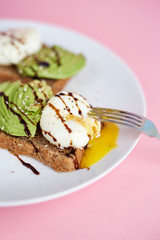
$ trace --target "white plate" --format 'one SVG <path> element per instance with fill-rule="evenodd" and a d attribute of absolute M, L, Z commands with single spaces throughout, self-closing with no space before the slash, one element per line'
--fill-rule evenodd
<path fill-rule="evenodd" d="M 144 95 L 138 80 L 125 63 L 111 51 L 106 47 L 83 35 L 61 27 L 29 21 L 13 20 L 0 20 L 0 32 L 9 28 L 23 27 L 30 26 L 40 31 L 44 39 L 47 44 L 58 44 L 77 53 L 81 52 L 87 57 L 87 65 L 76 77 L 75 76 L 65 88 L 71 91 L 75 91 L 86 97 L 91 104 L 95 106 L 110 107 L 127 110 L 145 115 L 146 109 Z M 18 159 L 5 150 L 0 149 L 0 206 L 17 206 L 40 202 L 61 197 L 80 189 L 94 182 L 111 171 L 114 168 L 129 154 L 136 144 L 140 135 L 136 130 L 129 128 L 121 127 L 118 142 L 118 147 L 113 150 L 100 161 L 91 167 L 90 170 L 80 170 L 70 173 L 58 173 L 47 167 L 35 160 L 27 157 L 22 157 L 23 160 L 32 164 L 41 174 L 37 176 L 28 169 L 23 166 Z"/>

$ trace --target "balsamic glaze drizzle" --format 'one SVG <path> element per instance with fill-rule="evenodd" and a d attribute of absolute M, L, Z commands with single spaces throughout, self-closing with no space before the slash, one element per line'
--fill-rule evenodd
<path fill-rule="evenodd" d="M 22 44 L 24 44 L 25 43 L 23 39 L 22 38 L 18 38 L 18 37 L 13 34 L 15 33 L 9 32 L 0 32 L 0 35 L 6 36 L 6 35 L 10 37 L 11 44 L 16 45 L 14 44 L 13 44 L 15 40 L 21 43 Z"/>
<path fill-rule="evenodd" d="M 56 48 L 53 46 L 52 48 L 56 56 L 56 61 L 58 66 L 61 66 L 60 57 L 58 52 Z"/>
<path fill-rule="evenodd" d="M 51 65 L 47 62 L 43 61 L 39 61 L 37 62 L 39 66 L 41 66 L 45 68 L 47 68 Z"/>
<path fill-rule="evenodd" d="M 76 97 L 74 97 L 73 93 L 69 92 L 69 94 L 67 94 L 73 98 L 78 109 L 78 112 L 81 116 L 82 114 L 82 112 L 80 108 L 79 109 L 78 100 Z"/>
<path fill-rule="evenodd" d="M 50 103 L 48 103 L 49 107 L 50 107 L 54 110 L 61 121 L 65 127 L 68 131 L 70 134 L 72 131 L 65 122 L 65 121 L 61 115 L 60 114 L 60 110 L 58 109 Z"/>
<path fill-rule="evenodd" d="M 80 168 L 76 154 L 76 150 L 73 148 L 72 147 L 70 154 L 72 154 L 76 157 L 72 160 L 74 160 L 74 165 L 76 170 Z"/>
<path fill-rule="evenodd" d="M 28 140 L 29 143 L 31 143 L 36 153 L 40 152 L 39 151 L 39 150 L 31 140 Z"/>
<path fill-rule="evenodd" d="M 55 95 L 56 97 L 59 97 L 60 99 L 63 103 L 65 106 L 65 109 L 71 114 L 71 109 L 66 105 L 65 101 L 63 99 L 60 95 L 62 95 L 61 93 L 59 95 Z M 63 94 L 64 95 L 64 94 Z"/>
<path fill-rule="evenodd" d="M 42 133 L 43 131 L 46 135 L 47 134 L 52 137 L 55 142 L 57 142 L 57 140 L 53 135 L 52 136 L 50 132 L 42 130 Z"/>
<path fill-rule="evenodd" d="M 82 112 L 78 104 L 78 101 L 81 102 L 87 106 L 85 107 L 89 107 L 88 108 L 92 105 L 89 106 L 79 99 L 76 98 L 73 94 L 74 93 L 69 92 L 68 95 L 64 95 L 66 94 L 62 92 L 63 93 L 56 94 L 55 96 L 60 98 L 63 103 L 64 104 L 67 111 L 71 114 L 71 109 L 67 106 L 65 102 L 61 96 L 71 96 L 75 102 L 75 104 L 78 109 L 79 116 L 80 115 L 82 115 Z"/>
<path fill-rule="evenodd" d="M 39 98 L 35 90 L 31 85 L 29 82 L 28 86 L 32 89 L 32 91 L 35 97 L 35 100 L 38 101 L 39 99 Z"/>
<path fill-rule="evenodd" d="M 31 133 L 28 127 L 26 122 L 25 121 L 21 116 L 21 115 L 13 110 L 9 105 L 9 100 L 8 96 L 3 93 L 5 92 L 0 92 L 0 96 L 3 96 L 4 98 L 4 102 L 7 108 L 15 115 L 19 118 L 20 122 L 20 123 L 24 125 L 24 130 L 26 133 L 29 138 L 31 135 Z M 17 105 L 16 106 L 18 109 Z"/>
<path fill-rule="evenodd" d="M 13 153 L 12 154 L 18 158 L 23 165 L 31 170 L 34 174 L 39 175 L 40 173 L 30 164 L 23 161 L 17 154 Z"/>
<path fill-rule="evenodd" d="M 45 92 L 43 91 L 42 91 L 41 87 L 42 89 L 42 85 L 40 81 L 38 84 L 39 89 L 41 89 L 41 91 L 46 99 L 47 102 L 48 98 Z"/>

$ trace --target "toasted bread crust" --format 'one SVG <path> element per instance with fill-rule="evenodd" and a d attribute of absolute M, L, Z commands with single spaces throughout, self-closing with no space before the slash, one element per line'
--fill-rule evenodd
<path fill-rule="evenodd" d="M 19 155 L 26 155 L 36 159 L 48 166 L 59 172 L 66 172 L 73 171 L 79 168 L 80 162 L 82 157 L 84 153 L 84 149 L 77 149 L 75 150 L 70 148 L 66 149 L 60 149 L 55 146 L 47 141 L 42 135 L 40 129 L 34 138 L 30 139 L 23 137 L 17 137 L 9 135 L 2 131 L 0 131 L 0 148 L 7 149 L 12 152 Z M 0 82 L 21 80 L 22 82 L 27 83 L 33 80 L 32 78 L 28 77 L 23 77 L 19 74 L 14 66 L 0 66 Z M 70 79 L 56 80 L 48 80 L 44 80 L 52 87 L 54 95 L 61 90 Z"/>

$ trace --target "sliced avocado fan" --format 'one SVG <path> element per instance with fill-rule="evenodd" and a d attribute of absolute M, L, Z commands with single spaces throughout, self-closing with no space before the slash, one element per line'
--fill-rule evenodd
<path fill-rule="evenodd" d="M 85 59 L 83 55 L 81 54 L 77 54 L 77 55 L 62 48 L 58 46 L 48 47 L 45 46 L 37 53 L 27 57 L 18 64 L 17 66 L 19 73 L 23 75 L 24 76 L 29 76 L 35 78 L 56 79 L 65 79 L 73 76 L 84 67 L 85 63 Z"/>
<path fill-rule="evenodd" d="M 11 82 L 6 82 L 0 85 L 0 129 L 14 136 L 25 136 L 30 138 L 35 136 L 36 131 L 37 127 L 37 123 L 40 121 L 41 113 L 43 108 L 46 104 L 48 100 L 53 96 L 53 93 L 50 86 L 47 85 L 45 81 L 35 80 L 27 84 L 23 84 L 19 81 L 14 82 L 10 83 Z"/>

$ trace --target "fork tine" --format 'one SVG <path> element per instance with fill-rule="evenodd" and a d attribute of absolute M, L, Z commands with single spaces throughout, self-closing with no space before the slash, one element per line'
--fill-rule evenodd
<path fill-rule="evenodd" d="M 126 115 L 122 113 L 118 112 L 117 113 L 113 112 L 107 112 L 109 111 L 103 112 L 98 111 L 98 112 L 93 110 L 92 112 L 91 110 L 91 114 L 94 114 L 99 116 L 100 117 L 106 116 L 106 117 L 110 118 L 114 117 L 118 119 L 119 119 L 123 120 L 122 119 L 126 120 L 130 121 L 129 120 L 137 122 L 137 124 L 141 124 L 143 119 L 141 118 L 142 119 L 134 117 L 133 117 L 128 114 Z"/>
<path fill-rule="evenodd" d="M 138 115 L 137 114 L 121 110 L 115 109 L 102 108 L 96 107 L 97 108 L 92 108 L 88 114 L 88 116 L 93 117 L 93 118 L 98 120 L 101 121 L 111 122 L 128 126 L 133 127 L 137 129 L 142 132 L 151 137 L 154 137 L 160 140 L 160 134 L 157 129 L 154 123 L 150 120 L 142 116 Z"/>
<path fill-rule="evenodd" d="M 112 115 L 104 114 L 106 115 L 102 114 L 97 114 L 96 112 L 94 113 L 90 112 L 92 113 L 89 113 L 89 116 L 93 117 L 98 120 L 101 121 L 107 121 L 120 124 L 126 125 L 128 126 L 140 128 L 141 126 L 141 122 L 137 122 L 133 121 L 128 118 L 118 117 Z"/>
<path fill-rule="evenodd" d="M 110 114 L 109 113 L 122 115 L 122 114 L 126 116 L 127 118 L 127 115 L 130 119 L 131 117 L 141 120 L 143 120 L 143 117 L 133 113 L 126 111 L 114 109 L 106 108 L 94 107 L 93 111 L 95 111 L 99 114 L 101 112 L 106 113 Z"/>
<path fill-rule="evenodd" d="M 129 126 L 130 127 L 137 128 L 138 130 L 139 126 L 138 127 L 134 125 L 136 124 L 132 124 L 128 122 L 124 122 L 116 120 L 107 119 L 97 118 L 99 117 L 94 117 L 94 119 L 105 122 L 109 122 L 118 124 L 123 125 Z"/>
<path fill-rule="evenodd" d="M 143 123 L 144 118 L 133 113 L 123 111 L 114 109 L 97 108 L 93 108 L 90 112 L 90 117 L 91 115 L 93 117 L 98 116 L 101 121 L 105 120 L 105 121 L 109 120 L 120 121 L 117 123 L 125 124 L 129 124 L 133 126 L 140 127 Z"/>

